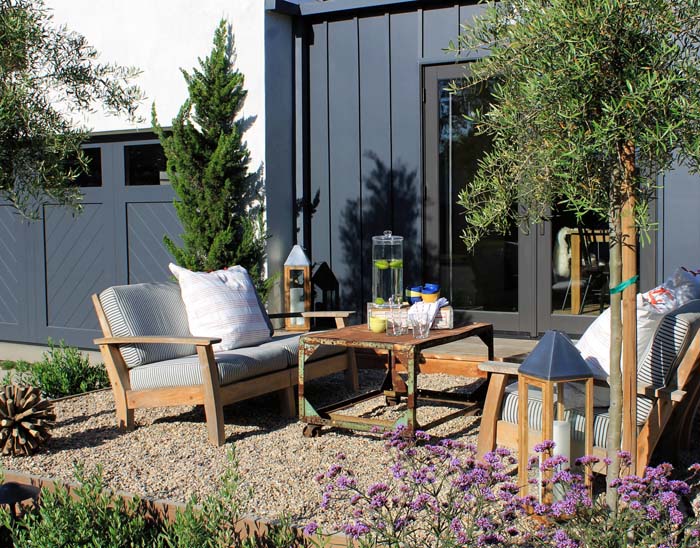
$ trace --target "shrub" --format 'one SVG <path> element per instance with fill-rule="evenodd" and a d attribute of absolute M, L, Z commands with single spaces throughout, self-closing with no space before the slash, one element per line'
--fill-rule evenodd
<path fill-rule="evenodd" d="M 338 503 L 350 504 L 353 519 L 338 525 L 338 530 L 356 539 L 360 547 L 428 546 L 435 548 L 490 546 L 515 547 L 556 546 L 566 548 L 611 547 L 698 547 L 700 534 L 697 517 L 682 513 L 682 499 L 690 494 L 692 488 L 687 482 L 670 479 L 674 468 L 668 464 L 648 468 L 642 478 L 629 474 L 613 482 L 622 503 L 617 513 L 611 511 L 602 496 L 591 498 L 582 475 L 571 473 L 565 458 L 551 455 L 553 442 L 545 442 L 537 448 L 543 455 L 541 470 L 550 470 L 553 476 L 544 483 L 549 490 L 557 483 L 563 496 L 550 504 L 541 503 L 533 496 L 519 497 L 519 487 L 505 471 L 515 461 L 509 450 L 499 449 L 478 461 L 474 447 L 449 440 L 434 442 L 424 433 L 418 432 L 415 439 L 405 439 L 403 429 L 387 435 L 387 448 L 395 456 L 384 481 L 361 489 L 355 475 L 343 466 L 344 456 L 325 473 L 316 477 L 323 488 L 322 509 Z M 587 474 L 597 458 L 585 457 L 579 463 Z M 304 529 L 308 533 L 318 533 L 318 526 L 312 522 Z M 538 458 L 530 460 L 530 468 L 536 468 Z M 700 472 L 700 464 L 690 468 L 694 474 Z"/>
<path fill-rule="evenodd" d="M 13 374 L 5 376 L 4 383 L 13 382 L 17 383 L 28 384 L 39 387 L 46 396 L 55 398 L 77 394 L 105 387 L 109 384 L 104 366 L 90 364 L 88 357 L 80 352 L 77 348 L 65 345 L 64 341 L 60 341 L 58 347 L 50 338 L 48 342 L 49 350 L 43 354 L 43 359 L 39 362 L 31 364 L 21 361 L 16 362 Z"/>
<path fill-rule="evenodd" d="M 218 492 L 206 498 L 198 506 L 196 498 L 190 500 L 183 511 L 177 513 L 172 523 L 151 518 L 146 504 L 137 498 L 128 502 L 105 489 L 100 469 L 91 474 L 86 474 L 82 466 L 76 466 L 75 476 L 80 485 L 70 494 L 66 488 L 59 486 L 52 492 L 43 489 L 39 505 L 26 508 L 24 514 L 15 520 L 7 507 L 0 507 L 0 525 L 5 527 L 0 532 L 0 545 L 4 547 L 62 548 L 67 546 L 170 548 L 290 548 L 296 545 L 296 535 L 285 518 L 278 525 L 271 527 L 266 537 L 242 539 L 232 525 L 241 518 L 250 498 L 250 493 L 244 489 L 243 481 L 238 471 L 235 453 L 231 450 L 229 467 L 223 476 Z"/>
<path fill-rule="evenodd" d="M 59 486 L 52 492 L 43 489 L 39 506 L 30 509 L 18 519 L 13 519 L 9 511 L 3 507 L 0 511 L 0 521 L 9 533 L 11 545 L 15 547 L 54 548 L 65 546 L 102 546 L 116 547 L 120 546 L 145 547 L 156 546 L 158 527 L 148 521 L 138 499 L 125 503 L 122 498 L 105 491 L 101 473 L 85 474 L 83 466 L 76 466 L 75 477 L 82 484 L 74 490 L 75 500 L 66 488 Z"/>

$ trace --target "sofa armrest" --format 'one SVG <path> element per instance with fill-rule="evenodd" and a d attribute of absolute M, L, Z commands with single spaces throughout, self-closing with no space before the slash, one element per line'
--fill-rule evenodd
<path fill-rule="evenodd" d="M 307 318 L 321 318 L 325 317 L 334 318 L 347 318 L 355 313 L 352 311 L 311 311 L 307 312 L 301 312 L 301 316 Z"/>
<path fill-rule="evenodd" d="M 301 317 L 306 318 L 334 318 L 337 328 L 345 327 L 345 319 L 354 314 L 354 311 L 311 311 L 307 312 L 298 312 L 278 313 L 268 314 L 269 318 L 273 319 L 288 318 L 297 318 Z"/>
<path fill-rule="evenodd" d="M 649 398 L 656 398 L 676 402 L 681 402 L 687 392 L 676 388 L 668 387 L 657 388 L 652 385 L 648 385 L 639 383 L 637 390 L 638 395 L 645 396 Z"/>
<path fill-rule="evenodd" d="M 294 318 L 304 317 L 313 318 L 323 317 L 338 318 L 346 318 L 354 314 L 354 311 L 311 311 L 307 312 L 295 312 L 273 313 L 267 315 L 271 319 Z"/>
<path fill-rule="evenodd" d="M 521 364 L 509 362 L 491 361 L 484 361 L 478 365 L 479 370 L 483 372 L 516 376 L 518 373 L 519 368 Z"/>
<path fill-rule="evenodd" d="M 351 315 L 355 313 L 351 311 L 312 311 L 310 312 L 302 312 L 302 317 L 307 318 L 334 318 L 336 326 L 339 329 L 346 326 L 345 320 Z"/>
<path fill-rule="evenodd" d="M 94 344 L 99 345 L 114 345 L 118 346 L 136 344 L 181 344 L 199 346 L 207 346 L 221 342 L 221 338 L 213 337 L 176 337 L 154 336 L 129 336 L 125 337 L 106 337 L 94 339 Z"/>

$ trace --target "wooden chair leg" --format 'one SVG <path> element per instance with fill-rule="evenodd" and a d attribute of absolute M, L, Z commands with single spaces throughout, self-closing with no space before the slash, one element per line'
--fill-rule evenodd
<path fill-rule="evenodd" d="M 204 406 L 209 440 L 213 445 L 222 446 L 225 440 L 223 414 L 223 407 L 221 403 L 218 370 L 211 345 L 205 346 L 197 346 L 197 352 L 202 370 L 204 398 Z"/>
<path fill-rule="evenodd" d="M 284 389 L 278 391 L 280 403 L 280 411 L 282 416 L 290 418 L 296 417 L 296 398 L 294 388 L 290 386 Z"/>
<path fill-rule="evenodd" d="M 135 425 L 134 416 L 134 409 L 127 408 L 126 395 L 123 391 L 119 395 L 116 390 L 113 390 L 115 401 L 117 424 L 119 429 L 130 431 L 134 429 Z"/>
<path fill-rule="evenodd" d="M 134 410 L 128 408 L 126 393 L 130 388 L 130 383 L 127 369 L 119 350 L 115 347 L 104 345 L 100 345 L 100 349 L 112 389 L 115 402 L 117 424 L 118 428 L 125 430 L 133 430 L 135 425 L 134 420 Z"/>
<path fill-rule="evenodd" d="M 492 373 L 488 382 L 488 389 L 483 409 L 477 445 L 477 458 L 482 459 L 486 453 L 494 450 L 496 447 L 497 425 L 500 415 L 505 389 L 509 376 L 501 374 Z"/>
<path fill-rule="evenodd" d="M 359 382 L 357 362 L 355 351 L 353 348 L 348 348 L 347 353 L 347 367 L 344 373 L 346 385 L 354 392 L 359 391 Z"/>

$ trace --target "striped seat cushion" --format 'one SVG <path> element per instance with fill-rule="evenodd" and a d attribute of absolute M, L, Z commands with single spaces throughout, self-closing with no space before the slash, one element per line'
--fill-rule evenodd
<path fill-rule="evenodd" d="M 191 337 L 185 310 L 178 285 L 171 283 L 145 283 L 111 287 L 99 294 L 99 299 L 110 327 L 113 337 L 137 336 Z M 160 362 L 193 354 L 196 350 L 193 345 L 150 344 L 142 345 L 121 346 L 121 353 L 127 366 L 131 368 L 154 362 Z"/>
<path fill-rule="evenodd" d="M 274 337 L 272 341 L 265 345 L 277 345 L 283 349 L 287 358 L 287 362 L 289 366 L 294 366 L 298 365 L 298 360 L 299 342 L 301 335 L 283 335 L 285 336 Z M 346 349 L 342 347 L 324 345 L 326 346 L 319 346 L 308 361 L 312 362 L 317 360 L 344 353 Z"/>
<path fill-rule="evenodd" d="M 607 444 L 607 436 L 609 424 L 609 416 L 607 408 L 595 407 L 594 412 L 595 417 L 593 438 L 595 446 L 605 448 Z M 517 391 L 517 383 L 508 387 L 512 390 L 515 385 L 515 391 L 507 391 L 504 400 L 501 417 L 505 421 L 514 424 L 518 424 L 518 413 L 519 397 Z M 572 438 L 576 440 L 583 440 L 585 432 L 585 419 L 582 410 L 574 409 L 567 409 L 565 417 L 571 424 Z M 531 394 L 528 404 L 528 412 L 530 430 L 542 431 L 542 403 L 540 397 Z M 653 401 L 643 397 L 637 397 L 637 426 L 642 426 L 651 410 Z"/>
<path fill-rule="evenodd" d="M 222 386 L 272 372 L 286 369 L 288 365 L 287 360 L 287 355 L 280 345 L 265 344 L 255 347 L 241 348 L 215 354 L 219 375 L 219 382 Z M 193 355 L 178 358 L 140 366 L 129 371 L 132 390 L 139 390 L 183 386 L 198 385 L 202 384 L 202 373 L 198 357 Z"/>

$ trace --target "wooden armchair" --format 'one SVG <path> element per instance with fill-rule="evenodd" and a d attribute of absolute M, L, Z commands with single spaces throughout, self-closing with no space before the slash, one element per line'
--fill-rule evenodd
<path fill-rule="evenodd" d="M 190 336 L 183 304 L 176 283 L 140 284 L 111 287 L 92 298 L 104 337 L 95 340 L 101 351 L 113 391 L 118 427 L 125 429 L 134 428 L 134 409 L 187 405 L 204 405 L 209 441 L 219 446 L 224 443 L 223 406 L 271 392 L 279 392 L 283 413 L 292 417 L 295 413 L 294 386 L 298 383 L 297 352 L 299 335 L 276 337 L 269 342 L 256 346 L 215 353 L 212 347 L 221 339 Z M 347 382 L 354 388 L 358 386 L 356 362 L 353 353 L 341 353 L 334 349 L 327 349 L 311 365 L 313 378 L 345 370 Z M 303 313 L 308 317 L 334 317 L 338 326 L 343 326 L 349 312 Z"/>
<path fill-rule="evenodd" d="M 691 427 L 700 399 L 700 301 L 694 301 L 681 310 L 668 314 L 661 322 L 647 354 L 641 357 L 638 372 L 639 377 L 655 379 L 651 384 L 638 381 L 637 406 L 637 419 L 638 429 L 636 474 L 642 475 L 667 427 L 672 423 L 675 435 L 673 437 L 675 449 L 690 443 Z M 479 369 L 489 375 L 487 396 L 484 405 L 477 447 L 478 456 L 482 457 L 498 445 L 518 449 L 518 424 L 513 419 L 512 408 L 517 409 L 517 392 L 510 391 L 506 388 L 517 380 L 519 364 L 489 361 L 480 364 Z M 598 408 L 595 413 L 593 454 L 601 458 L 606 455 L 608 415 L 607 410 Z M 541 441 L 541 434 L 532 431 L 529 437 L 530 451 L 533 445 Z M 528 406 L 530 415 L 536 406 L 531 398 Z"/>

